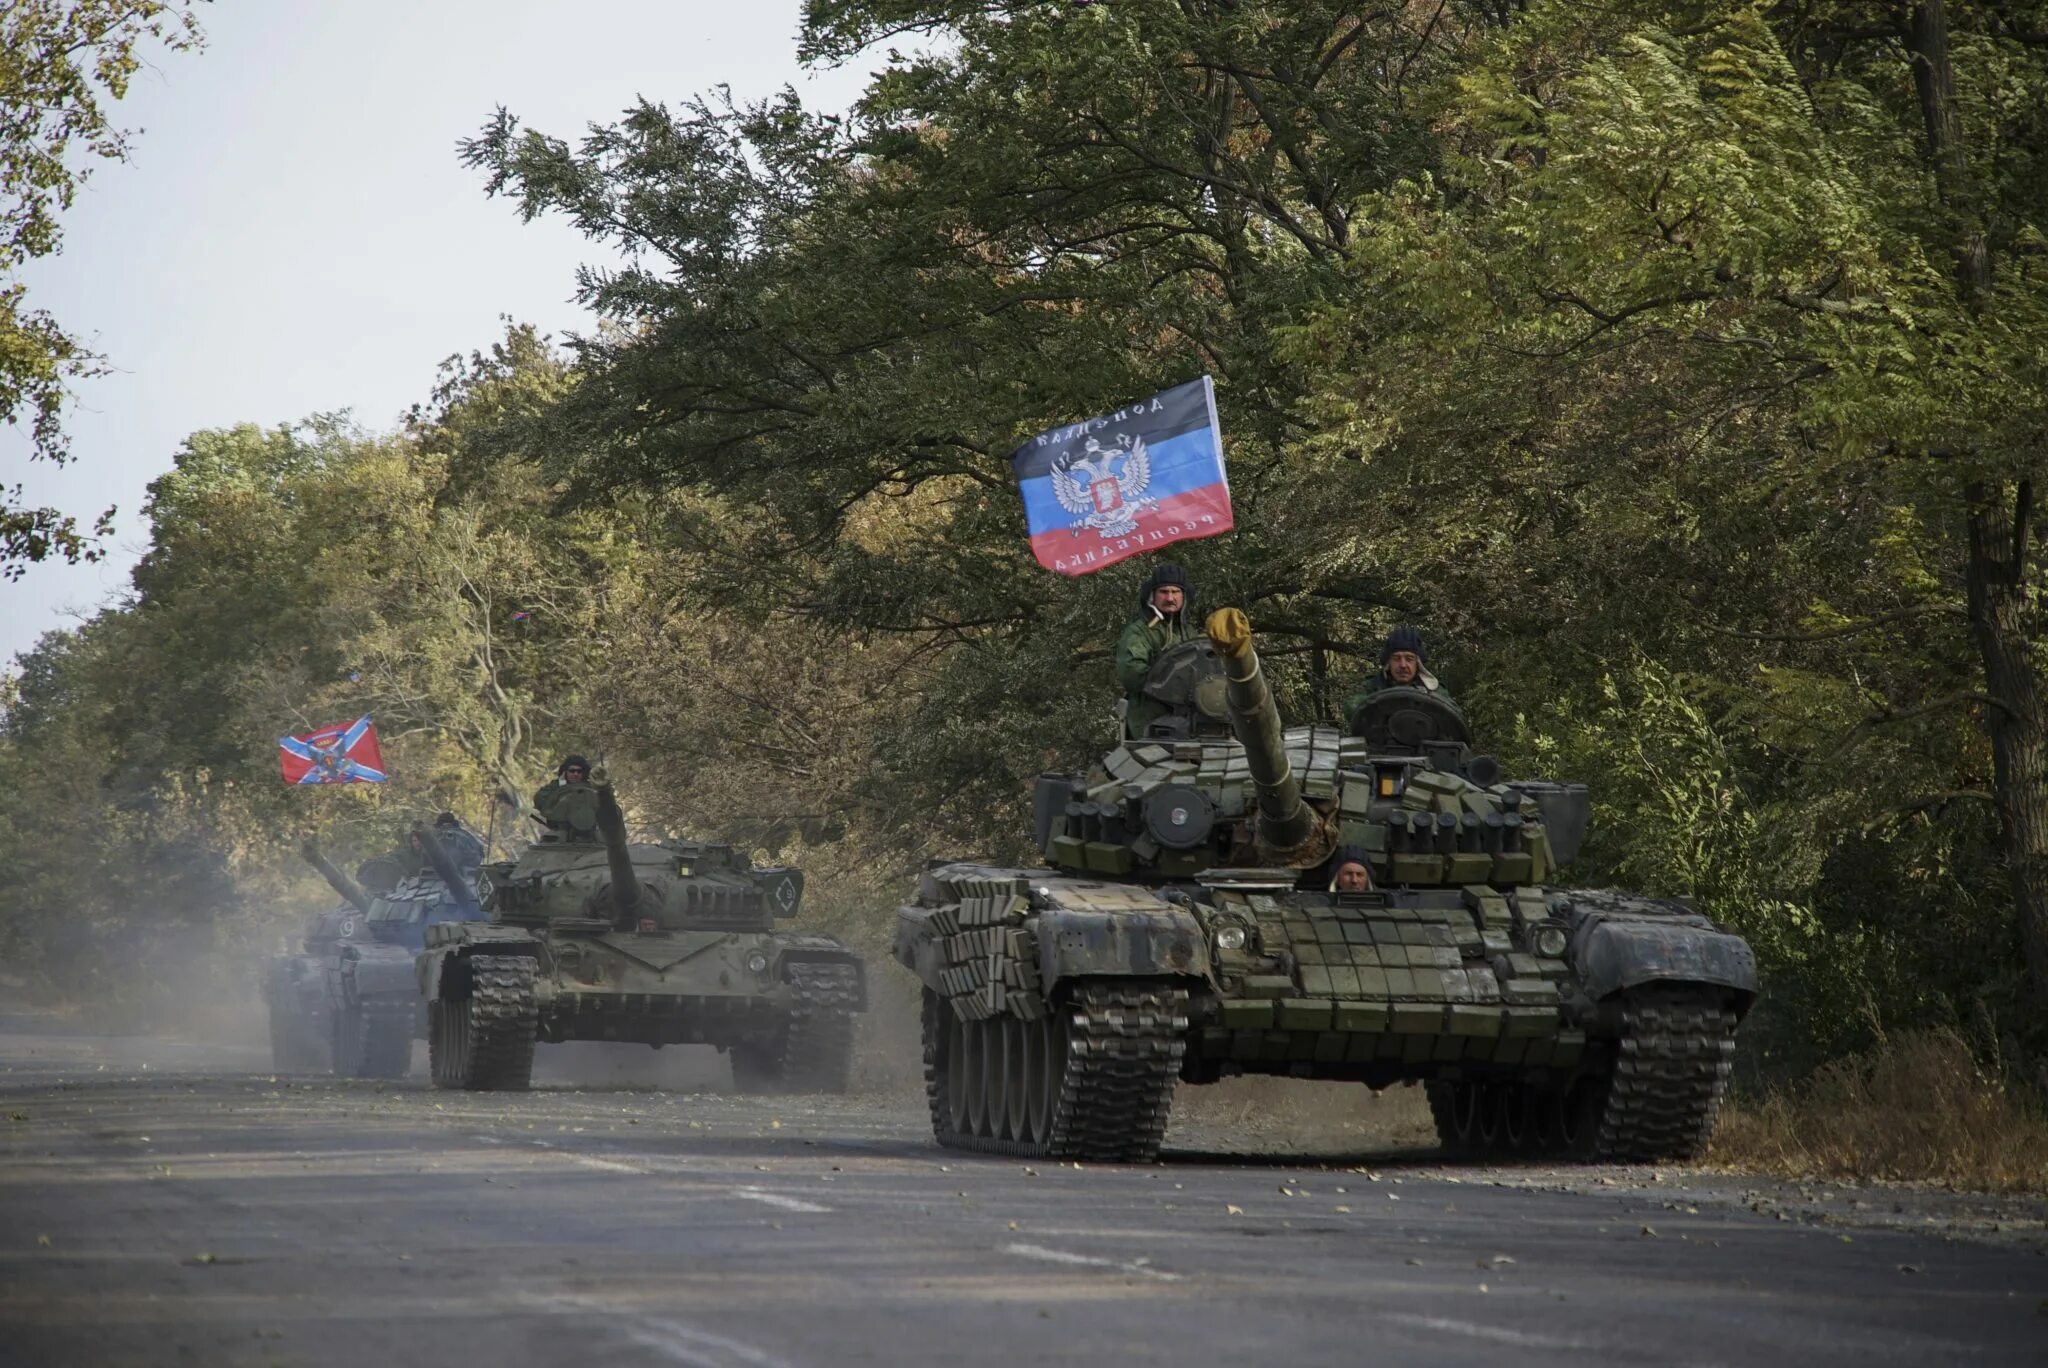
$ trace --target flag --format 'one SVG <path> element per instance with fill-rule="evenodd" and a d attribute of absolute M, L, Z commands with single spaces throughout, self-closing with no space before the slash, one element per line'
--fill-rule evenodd
<path fill-rule="evenodd" d="M 349 724 L 338 724 L 308 734 L 280 737 L 281 769 L 286 783 L 304 785 L 362 782 L 381 783 L 388 781 L 370 716 L 366 715 Z"/>
<path fill-rule="evenodd" d="M 1064 575 L 1082 575 L 1176 542 L 1214 536 L 1231 530 L 1234 525 L 1211 378 L 1204 376 L 1108 414 L 1043 432 L 1020 445 L 1010 458 L 1022 489 L 1033 552 L 1040 565 Z"/>

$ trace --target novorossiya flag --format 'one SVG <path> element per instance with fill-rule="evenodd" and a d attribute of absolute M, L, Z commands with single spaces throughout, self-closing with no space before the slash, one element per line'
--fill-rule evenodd
<path fill-rule="evenodd" d="M 1205 376 L 1103 416 L 1049 430 L 1021 444 L 1011 458 L 1021 484 L 1034 556 L 1043 567 L 1067 575 L 1087 574 L 1136 555 L 1178 542 L 1222 534 L 1234 526 L 1212 380 Z"/>
<path fill-rule="evenodd" d="M 302 735 L 280 737 L 281 769 L 286 783 L 297 785 L 388 782 L 370 715 L 366 715 L 349 724 L 339 724 Z"/>

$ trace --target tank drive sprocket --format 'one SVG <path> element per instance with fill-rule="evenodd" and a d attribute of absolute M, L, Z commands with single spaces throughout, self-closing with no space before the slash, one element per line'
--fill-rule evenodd
<path fill-rule="evenodd" d="M 964 1021 L 941 996 L 927 989 L 923 998 L 924 1074 L 935 1136 L 948 1147 L 1025 1157 L 1083 1159 L 1098 1162 L 1150 1162 L 1156 1159 L 1166 1131 L 1174 1088 L 1185 1052 L 1188 995 L 1182 988 L 1131 980 L 1082 984 L 1063 994 L 1048 1016 L 1028 1020 L 1010 1015 Z"/>
<path fill-rule="evenodd" d="M 534 987 L 535 962 L 523 956 L 476 956 L 469 958 L 469 993 L 430 1002 L 429 1056 L 435 1086 L 482 1091 L 521 1091 L 530 1086 L 538 1016 Z"/>

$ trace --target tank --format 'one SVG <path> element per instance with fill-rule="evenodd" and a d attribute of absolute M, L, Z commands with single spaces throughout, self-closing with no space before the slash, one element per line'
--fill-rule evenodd
<path fill-rule="evenodd" d="M 1442 1144 L 1456 1153 L 1611 1161 L 1683 1160 L 1704 1148 L 1728 1082 L 1738 1024 L 1758 991 L 1749 945 L 1681 902 L 1568 886 L 1564 876 L 1588 825 L 1589 795 L 1583 784 L 1505 778 L 1497 761 L 1474 750 L 1464 714 L 1436 693 L 1395 687 L 1375 694 L 1345 726 L 1282 727 L 1243 613 L 1226 608 L 1206 620 L 1207 637 L 1160 653 L 1146 688 L 1169 712 L 1084 774 L 1044 774 L 1034 786 L 1034 836 L 1046 863 L 1034 869 L 935 861 L 898 917 L 895 956 L 922 981 L 924 1073 L 934 1135 L 945 1146 L 1023 1156 L 1149 1162 L 1161 1148 L 1177 1083 L 1205 1084 L 1236 1073 L 1425 1087 Z M 1334 854 L 1362 853 L 1370 887 L 1337 892 Z"/>
<path fill-rule="evenodd" d="M 326 1070 L 345 1077 L 398 1078 L 410 1072 L 414 1039 L 424 1038 L 427 1013 L 416 987 L 415 958 L 424 947 L 427 928 L 446 921 L 479 921 L 483 915 L 475 893 L 475 859 L 464 869 L 452 857 L 436 868 L 422 839 L 423 827 L 415 827 L 406 849 L 362 861 L 353 878 L 334 865 L 310 840 L 300 850 L 343 900 L 343 906 L 313 917 L 298 953 L 277 957 L 266 979 L 274 1067 L 283 1070 Z M 455 846 L 459 852 L 482 851 L 472 838 Z"/>
<path fill-rule="evenodd" d="M 485 864 L 481 883 L 486 922 L 432 927 L 417 965 L 418 989 L 428 1005 L 433 1082 L 446 1089 L 513 1090 L 529 1087 L 536 1044 L 584 1040 L 664 1045 L 708 1043 L 729 1056 L 735 1085 L 743 1091 L 844 1091 L 849 1081 L 855 1015 L 867 1006 L 864 963 L 852 949 L 832 936 L 779 929 L 775 923 L 800 911 L 804 876 L 792 867 L 758 867 L 728 844 L 630 840 L 612 787 L 601 782 L 569 796 L 554 814 L 557 823 L 515 861 Z"/>

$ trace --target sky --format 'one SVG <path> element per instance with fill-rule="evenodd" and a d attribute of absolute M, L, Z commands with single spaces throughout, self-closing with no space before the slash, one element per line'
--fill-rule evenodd
<path fill-rule="evenodd" d="M 455 149 L 503 104 L 529 127 L 572 139 L 644 97 L 674 103 L 724 83 L 745 101 L 793 84 L 809 105 L 843 109 L 866 81 L 866 66 L 807 72 L 795 60 L 799 0 L 221 0 L 200 10 L 209 40 L 200 54 L 156 54 L 114 111 L 121 126 L 139 130 L 128 164 L 100 163 L 64 221 L 64 251 L 23 271 L 30 299 L 112 363 L 113 374 L 81 383 L 67 422 L 74 460 L 61 469 L 30 460 L 20 433 L 0 429 L 0 483 L 23 483 L 29 504 L 59 506 L 87 525 L 110 502 L 119 510 L 104 563 L 74 567 L 45 563 L 0 586 L 0 663 L 123 592 L 149 532 L 140 511 L 148 481 L 167 470 L 187 433 L 246 422 L 270 426 L 346 409 L 367 429 L 387 430 L 410 405 L 426 399 L 443 358 L 486 347 L 503 334 L 505 314 L 559 337 L 591 326 L 572 298 L 576 265 L 605 257 L 560 220 L 521 224 L 511 203 L 485 196 L 482 176 L 459 165 Z"/>

